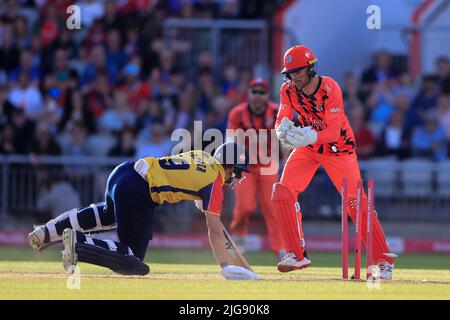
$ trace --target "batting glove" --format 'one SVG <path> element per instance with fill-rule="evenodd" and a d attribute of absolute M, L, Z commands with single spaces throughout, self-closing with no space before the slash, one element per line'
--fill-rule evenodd
<path fill-rule="evenodd" d="M 259 276 L 254 272 L 245 268 L 239 266 L 229 265 L 222 268 L 222 275 L 228 280 L 258 280 Z"/>

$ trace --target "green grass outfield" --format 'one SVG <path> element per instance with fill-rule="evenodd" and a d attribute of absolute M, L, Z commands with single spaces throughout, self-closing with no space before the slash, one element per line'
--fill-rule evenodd
<path fill-rule="evenodd" d="M 80 263 L 81 279 L 81 290 L 71 290 L 67 288 L 66 283 L 68 277 L 64 272 L 58 250 L 52 248 L 38 255 L 28 248 L 0 248 L 0 299 L 224 299 L 255 299 L 259 300 L 268 299 L 450 299 L 450 255 L 403 255 L 398 258 L 394 275 L 395 280 L 388 282 L 382 281 L 377 288 L 369 289 L 366 282 L 345 281 L 340 279 L 341 272 L 340 255 L 327 253 L 309 253 L 313 263 L 309 268 L 285 274 L 279 273 L 275 267 L 276 261 L 271 253 L 247 253 L 247 258 L 263 279 L 259 281 L 227 281 L 222 278 L 211 252 L 190 250 L 154 250 L 148 252 L 146 262 L 150 264 L 151 272 L 145 277 L 126 277 L 114 274 L 108 270 Z"/>

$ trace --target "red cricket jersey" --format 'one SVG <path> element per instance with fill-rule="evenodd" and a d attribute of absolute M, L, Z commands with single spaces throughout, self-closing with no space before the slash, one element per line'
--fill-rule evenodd
<path fill-rule="evenodd" d="M 260 115 L 255 114 L 250 108 L 249 104 L 247 102 L 239 104 L 232 108 L 229 114 L 228 121 L 227 129 L 242 129 L 245 131 L 249 129 L 255 129 L 257 133 L 261 129 L 267 129 L 267 141 L 263 141 L 267 144 L 267 152 L 269 157 L 271 154 L 271 142 L 270 144 L 271 139 L 272 129 L 274 129 L 276 116 L 278 111 L 278 104 L 269 101 L 267 105 L 264 113 Z M 258 140 L 257 150 L 259 150 L 259 145 L 262 141 Z M 248 145 L 248 141 L 246 141 L 247 150 L 251 150 Z M 252 159 L 254 155 L 250 155 L 250 159 Z"/>
<path fill-rule="evenodd" d="M 319 82 L 316 90 L 310 95 L 306 95 L 300 90 L 298 90 L 293 81 L 288 81 L 281 86 L 280 93 L 281 98 L 280 105 L 276 121 L 277 126 L 285 116 L 292 120 L 294 115 L 295 110 L 298 114 L 298 119 L 302 127 L 310 126 L 317 131 L 318 138 L 316 143 L 307 147 L 321 154 L 332 154 L 338 156 L 342 154 L 351 154 L 355 152 L 355 138 L 345 113 L 342 94 L 340 87 L 332 78 L 324 76 L 319 76 Z"/>

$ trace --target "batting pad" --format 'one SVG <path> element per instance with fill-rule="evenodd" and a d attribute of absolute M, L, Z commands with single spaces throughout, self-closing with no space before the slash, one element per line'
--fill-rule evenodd
<path fill-rule="evenodd" d="M 128 255 L 124 255 L 114 251 L 110 251 L 95 245 L 80 243 L 76 243 L 75 249 L 78 256 L 78 261 L 92 264 L 108 268 L 117 273 L 124 275 L 139 275 L 144 276 L 150 272 L 149 266 L 133 256 Z"/>
<path fill-rule="evenodd" d="M 287 252 L 292 252 L 301 260 L 304 256 L 304 245 L 302 225 L 302 215 L 299 206 L 289 189 L 281 183 L 276 183 L 273 188 L 272 197 L 273 206 L 279 225 L 284 245 Z"/>

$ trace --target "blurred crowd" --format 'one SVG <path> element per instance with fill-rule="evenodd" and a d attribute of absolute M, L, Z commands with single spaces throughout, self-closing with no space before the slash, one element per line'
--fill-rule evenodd
<path fill-rule="evenodd" d="M 343 86 L 343 93 L 347 113 L 355 134 L 358 156 L 364 159 L 386 156 L 396 157 L 400 160 L 412 157 L 423 158 L 435 161 L 439 161 L 449 158 L 450 144 L 450 59 L 445 56 L 438 57 L 435 62 L 435 73 L 421 76 L 417 78 L 413 77 L 406 71 L 396 67 L 393 61 L 393 57 L 389 52 L 381 51 L 374 55 L 372 65 L 365 69 L 361 76 L 357 77 L 353 74 L 346 74 Z"/>
<path fill-rule="evenodd" d="M 188 48 L 189 44 L 181 41 L 168 48 L 162 39 L 162 24 L 168 17 L 189 18 L 261 18 L 241 6 L 247 1 L 227 0 L 174 0 L 168 1 L 146 0 L 99 1 L 5 0 L 0 13 L 0 154 L 51 155 L 103 155 L 137 157 L 152 155 L 161 156 L 170 153 L 174 143 L 169 138 L 175 128 L 193 129 L 193 120 L 203 120 L 203 130 L 210 128 L 225 130 L 229 108 L 246 99 L 248 84 L 252 77 L 251 70 L 244 70 L 234 65 L 226 65 L 217 78 L 212 52 L 204 51 L 199 54 L 196 63 L 188 68 L 178 65 L 179 58 Z M 389 52 L 379 52 L 374 56 L 373 63 L 361 75 L 347 74 L 342 85 L 347 112 L 356 136 L 359 156 L 364 159 L 377 156 L 394 156 L 403 159 L 414 156 L 427 158 L 438 161 L 449 157 L 450 127 L 450 63 L 448 57 L 440 57 L 436 62 L 436 73 L 416 79 L 403 70 L 396 70 Z M 81 7 L 82 30 L 72 31 L 66 28 L 67 6 L 75 3 Z"/>

